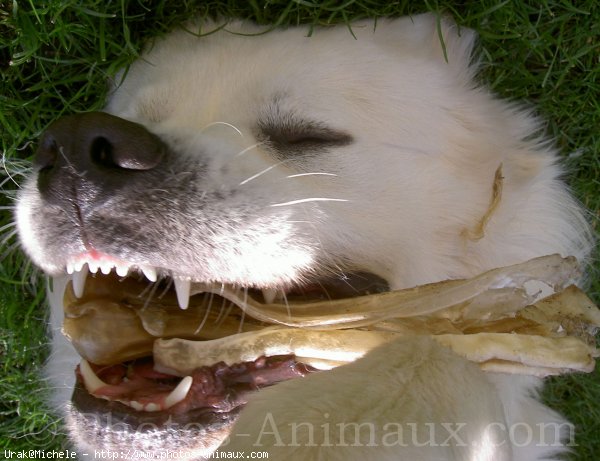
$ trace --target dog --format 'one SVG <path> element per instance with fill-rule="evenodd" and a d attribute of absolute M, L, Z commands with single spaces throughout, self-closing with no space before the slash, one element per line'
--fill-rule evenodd
<path fill-rule="evenodd" d="M 378 347 L 354 363 L 269 386 L 249 396 L 242 408 L 209 416 L 209 423 L 195 424 L 207 415 L 189 413 L 184 425 L 165 411 L 153 412 L 94 397 L 79 388 L 71 398 L 79 356 L 62 333 L 64 290 L 79 290 L 106 275 L 140 279 L 146 287 L 175 285 L 180 306 L 185 307 L 196 283 L 241 287 L 263 293 L 265 301 L 290 297 L 299 290 L 336 284 L 357 294 L 405 288 L 437 281 L 470 277 L 490 269 L 553 253 L 575 256 L 584 264 L 594 244 L 584 211 L 567 189 L 555 147 L 543 136 L 539 120 L 519 105 L 502 101 L 476 82 L 475 33 L 429 14 L 406 18 L 356 22 L 348 26 L 280 28 L 263 35 L 260 27 L 244 22 L 190 24 L 187 28 L 204 36 L 181 30 L 154 42 L 139 60 L 117 77 L 105 112 L 74 115 L 55 122 L 42 137 L 31 177 L 22 187 L 16 212 L 21 243 L 33 262 L 53 278 L 49 290 L 53 344 L 47 372 L 56 390 L 54 400 L 65 416 L 73 442 L 84 453 L 106 449 L 114 458 L 125 458 L 132 448 L 159 456 L 171 451 L 194 460 L 212 456 L 213 450 L 268 453 L 272 459 L 383 460 L 551 460 L 568 451 L 569 423 L 537 400 L 540 378 L 486 372 L 424 336 L 407 337 Z M 489 209 L 494 179 L 499 170 L 504 181 L 501 202 Z"/>

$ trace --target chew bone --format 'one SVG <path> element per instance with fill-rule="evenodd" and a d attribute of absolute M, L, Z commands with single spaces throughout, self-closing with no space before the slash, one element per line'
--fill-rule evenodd
<path fill-rule="evenodd" d="M 577 371 L 590 371 L 598 354 L 595 344 L 595 335 L 600 325 L 600 312 L 588 297 L 572 283 L 580 277 L 576 259 L 550 255 L 512 266 L 491 270 L 470 279 L 445 281 L 408 289 L 338 300 L 297 302 L 287 305 L 257 302 L 247 292 L 234 287 L 195 283 L 191 291 L 201 293 L 185 312 L 179 308 L 173 294 L 141 298 L 136 284 L 127 285 L 127 279 L 119 281 L 120 291 L 100 280 L 88 282 L 84 295 L 77 299 L 69 286 L 65 296 L 65 332 L 84 359 L 100 364 L 112 364 L 153 353 L 158 367 L 183 376 L 195 368 L 221 361 L 232 363 L 256 359 L 259 355 L 294 354 L 317 368 L 330 368 L 356 359 L 381 344 L 403 335 L 427 335 L 487 370 L 543 375 Z M 224 309 L 225 304 L 239 306 Z M 222 308 L 211 308 L 216 302 Z"/>
<path fill-rule="evenodd" d="M 572 286 L 565 291 L 558 293 L 506 318 L 494 322 L 491 327 L 484 322 L 478 325 L 471 322 L 434 322 L 438 334 L 430 334 L 431 338 L 469 360 L 480 364 L 483 370 L 544 376 L 576 371 L 591 372 L 594 367 L 594 358 L 600 355 L 594 345 L 594 334 L 600 326 L 600 312 L 580 290 Z M 305 363 L 320 369 L 326 369 L 355 360 L 381 344 L 407 334 L 427 334 L 427 322 L 421 322 L 422 330 L 415 332 L 415 319 L 399 319 L 393 324 L 395 331 L 387 323 L 382 331 L 375 323 L 372 330 L 322 330 L 273 327 L 226 337 L 210 341 L 192 341 L 180 339 L 158 340 L 154 342 L 154 359 L 158 370 L 184 376 L 196 368 L 220 361 L 230 364 L 253 360 L 262 355 L 295 354 Z M 406 328 L 400 332 L 403 322 Z"/>
<path fill-rule="evenodd" d="M 379 345 L 404 335 L 427 335 L 467 359 L 477 363 L 486 371 L 526 374 L 544 376 L 576 371 L 591 372 L 599 353 L 595 346 L 595 335 L 600 327 L 600 312 L 589 298 L 573 284 L 569 286 L 556 293 L 548 295 L 550 285 L 541 281 L 532 284 L 525 276 L 523 285 L 506 292 L 502 286 L 500 296 L 491 289 L 478 294 L 475 302 L 459 304 L 425 315 L 390 319 L 371 324 L 368 329 L 326 330 L 274 327 L 227 337 L 211 341 L 157 340 L 154 345 L 154 358 L 158 369 L 184 376 L 195 368 L 222 360 L 228 364 L 255 359 L 261 355 L 296 353 L 306 363 L 320 369 L 326 369 L 355 360 Z M 525 300 L 537 297 L 542 296 L 536 303 L 524 306 Z M 515 299 L 514 289 L 522 290 Z M 373 294 L 372 299 L 383 296 Z M 494 302 L 499 308 L 494 311 Z"/>

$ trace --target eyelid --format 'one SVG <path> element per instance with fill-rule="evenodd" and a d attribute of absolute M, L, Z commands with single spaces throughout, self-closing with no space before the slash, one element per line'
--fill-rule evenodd
<path fill-rule="evenodd" d="M 322 123 L 304 120 L 287 120 L 283 119 L 275 123 L 263 123 L 259 124 L 260 136 L 276 147 L 311 147 L 315 148 L 340 146 L 347 145 L 353 142 L 352 136 L 342 131 L 330 128 Z"/>

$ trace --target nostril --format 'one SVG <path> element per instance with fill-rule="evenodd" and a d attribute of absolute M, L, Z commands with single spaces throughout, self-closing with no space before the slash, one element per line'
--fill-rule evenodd
<path fill-rule="evenodd" d="M 89 144 L 89 151 L 90 159 L 94 165 L 106 168 L 125 170 L 148 170 L 154 168 L 160 161 L 164 154 L 163 144 L 155 137 L 148 132 L 129 130 L 125 130 L 120 127 L 119 131 L 111 130 L 109 126 L 105 131 L 109 135 L 99 135 L 94 137 Z"/>
<path fill-rule="evenodd" d="M 117 167 L 118 169 L 119 165 L 115 160 L 114 155 L 114 148 L 108 139 L 102 136 L 94 138 L 90 147 L 90 153 L 92 161 L 97 165 L 112 168 Z"/>

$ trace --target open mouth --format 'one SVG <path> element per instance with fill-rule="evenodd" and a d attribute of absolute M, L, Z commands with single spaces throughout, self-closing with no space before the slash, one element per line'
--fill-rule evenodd
<path fill-rule="evenodd" d="M 595 335 L 600 325 L 600 313 L 582 291 L 571 284 L 580 274 L 576 259 L 550 255 L 507 267 L 492 269 L 470 279 L 449 280 L 391 292 L 383 279 L 367 273 L 346 274 L 344 279 L 326 278 L 301 285 L 267 290 L 216 283 L 203 283 L 172 278 L 153 269 L 126 266 L 104 257 L 68 265 L 72 277 L 64 293 L 64 319 L 63 330 L 83 359 L 77 369 L 78 383 L 73 399 L 89 410 L 104 405 L 104 411 L 133 415 L 134 419 L 161 421 L 170 416 L 199 419 L 222 422 L 222 417 L 233 419 L 252 393 L 265 386 L 353 362 L 380 345 L 405 335 L 425 335 L 488 371 L 544 376 L 574 371 L 591 371 L 599 352 L 595 347 Z"/>
<path fill-rule="evenodd" d="M 262 289 L 215 283 L 203 283 L 167 276 L 150 266 L 133 266 L 95 252 L 77 258 L 66 264 L 71 280 L 64 293 L 64 317 L 63 331 L 83 359 L 76 370 L 79 400 L 89 397 L 110 402 L 114 409 L 147 416 L 165 412 L 171 415 L 193 414 L 198 412 L 227 413 L 235 411 L 246 402 L 249 395 L 258 389 L 354 360 L 361 354 L 344 351 L 343 343 L 333 358 L 318 348 L 309 348 L 313 339 L 310 332 L 297 333 L 297 329 L 282 330 L 273 325 L 295 322 L 291 312 L 323 310 L 330 302 L 389 291 L 388 283 L 373 274 L 356 272 L 339 277 L 326 277 L 296 286 Z M 89 396 L 80 396 L 84 389 Z"/>

